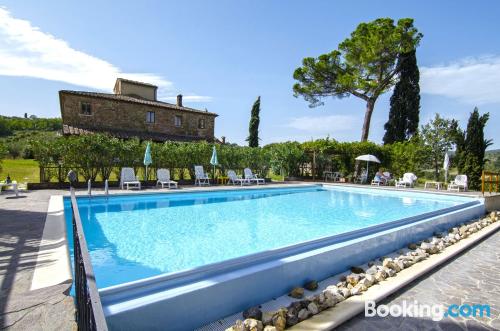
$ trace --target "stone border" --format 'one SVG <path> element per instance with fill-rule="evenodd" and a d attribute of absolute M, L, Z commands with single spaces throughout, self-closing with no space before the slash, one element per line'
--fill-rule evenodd
<path fill-rule="evenodd" d="M 62 195 L 55 195 L 50 197 L 43 233 L 39 246 L 36 265 L 33 274 L 30 290 L 35 290 L 67 282 L 72 283 L 72 274 L 66 234 L 66 228 L 64 212 L 64 204 Z"/>
<path fill-rule="evenodd" d="M 368 263 L 369 268 L 365 270 L 359 267 L 351 268 L 352 273 L 343 278 L 337 285 L 329 286 L 319 294 L 308 297 L 302 300 L 293 302 L 287 307 L 283 307 L 276 311 L 262 313 L 256 306 L 243 312 L 245 320 L 237 322 L 225 331 L 280 331 L 286 328 L 297 331 L 329 330 L 339 326 L 344 322 L 364 311 L 364 301 L 372 300 L 378 302 L 476 243 L 480 240 L 500 229 L 500 212 L 492 212 L 489 216 L 477 221 L 469 222 L 458 227 L 451 228 L 447 233 L 440 233 L 422 242 L 408 245 L 409 250 L 405 255 L 398 251 L 398 257 L 394 259 L 383 257 L 376 262 L 372 261 Z M 291 296 L 301 297 L 303 293 L 303 288 L 296 288 L 289 292 Z M 385 280 L 390 277 L 395 278 Z"/>

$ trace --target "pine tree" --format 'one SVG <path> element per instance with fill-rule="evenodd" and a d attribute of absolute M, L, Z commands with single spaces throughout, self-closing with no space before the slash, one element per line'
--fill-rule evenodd
<path fill-rule="evenodd" d="M 479 190 L 481 185 L 481 177 L 485 162 L 485 152 L 488 146 L 490 146 L 493 141 L 484 139 L 484 128 L 489 118 L 489 112 L 481 116 L 479 114 L 478 108 L 476 107 L 469 117 L 467 128 L 465 132 L 464 143 L 461 151 L 459 155 L 459 160 L 458 165 L 460 173 L 465 173 L 468 177 L 468 186 L 474 190 Z"/>
<path fill-rule="evenodd" d="M 249 124 L 249 137 L 245 140 L 249 142 L 249 147 L 258 147 L 259 145 L 259 138 L 258 136 L 259 132 L 260 116 L 259 118 L 260 108 L 260 95 L 254 103 L 251 112 L 251 116 Z"/>
<path fill-rule="evenodd" d="M 412 137 L 418 129 L 419 121 L 420 99 L 419 76 L 419 71 L 416 58 L 416 50 L 400 55 L 398 60 L 400 69 L 399 73 L 400 77 L 398 82 L 395 86 L 393 94 L 390 99 L 390 106 L 389 119 L 384 127 L 386 132 L 383 138 L 384 144 L 388 144 L 405 141 Z"/>

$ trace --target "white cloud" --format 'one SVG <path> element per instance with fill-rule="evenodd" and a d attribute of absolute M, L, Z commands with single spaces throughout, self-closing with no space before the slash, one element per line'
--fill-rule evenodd
<path fill-rule="evenodd" d="M 420 84 L 422 93 L 438 95 L 456 99 L 462 102 L 479 105 L 480 104 L 500 103 L 500 56 L 483 56 L 483 57 L 463 59 L 457 62 L 445 65 L 430 67 L 423 67 L 420 69 L 421 75 L 421 80 Z"/>
<path fill-rule="evenodd" d="M 157 85 L 159 89 L 158 94 L 160 98 L 164 98 L 175 95 L 174 84 L 161 76 L 153 73 L 127 73 L 110 63 L 106 61 L 73 48 L 65 41 L 45 32 L 34 26 L 28 21 L 12 17 L 11 13 L 7 9 L 0 7 L 0 75 L 27 77 L 59 81 L 106 91 L 111 91 L 117 77 L 132 79 Z M 183 100 L 195 102 L 202 102 L 211 101 L 210 97 L 191 95 L 186 95 Z"/>
<path fill-rule="evenodd" d="M 327 133 L 333 134 L 337 132 L 345 131 L 349 131 L 354 128 L 358 121 L 357 117 L 353 116 L 341 115 L 331 115 L 327 116 L 311 117 L 307 116 L 294 118 L 293 117 L 287 125 L 289 127 L 304 131 L 312 132 L 317 133 Z"/>

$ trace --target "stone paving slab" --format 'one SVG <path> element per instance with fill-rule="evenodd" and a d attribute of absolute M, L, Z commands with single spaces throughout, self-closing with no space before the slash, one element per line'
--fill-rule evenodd
<path fill-rule="evenodd" d="M 454 304 L 489 304 L 491 308 L 491 318 L 485 317 L 447 317 L 440 321 L 435 322 L 430 319 L 419 318 L 373 317 L 365 317 L 363 313 L 353 318 L 338 328 L 339 331 L 350 330 L 382 330 L 386 331 L 399 330 L 500 330 L 500 249 L 500 231 L 497 232 L 428 275 L 413 283 L 379 303 L 386 305 L 397 304 L 402 305 L 404 300 L 412 304 L 415 300 L 422 304 L 441 304 L 447 306 Z"/>
<path fill-rule="evenodd" d="M 0 197 L 0 329 L 19 330 L 72 330 L 76 329 L 74 321 L 74 306 L 72 297 L 68 295 L 71 284 L 62 284 L 33 291 L 30 291 L 33 273 L 36 264 L 39 251 L 43 255 L 44 247 L 40 247 L 49 199 L 52 194 L 60 194 L 60 191 L 48 190 L 29 192 L 21 192 L 18 198 L 10 194 L 3 193 Z M 43 263 L 52 263 L 47 258 Z"/>

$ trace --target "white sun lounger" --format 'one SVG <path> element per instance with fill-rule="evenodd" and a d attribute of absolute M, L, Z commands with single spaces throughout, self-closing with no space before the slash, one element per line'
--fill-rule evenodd
<path fill-rule="evenodd" d="M 121 172 L 120 181 L 120 186 L 123 191 L 125 185 L 127 190 L 132 186 L 138 188 L 140 191 L 141 187 L 141 184 L 139 180 L 135 175 L 134 170 L 133 168 L 125 167 L 126 168 L 122 168 Z"/>
<path fill-rule="evenodd" d="M 195 172 L 195 185 L 200 185 L 198 186 L 205 185 L 210 185 L 209 177 L 208 176 L 204 171 L 203 166 L 197 165 L 198 166 L 194 166 Z"/>
<path fill-rule="evenodd" d="M 398 187 L 404 187 L 402 188 L 409 187 L 413 187 L 416 180 L 417 180 L 417 176 L 415 174 L 411 173 L 405 173 L 402 178 L 401 178 L 397 181 L 396 182 L 395 186 Z"/>
<path fill-rule="evenodd" d="M 245 168 L 244 171 L 244 177 L 245 179 L 250 181 L 250 183 L 252 182 L 256 182 L 258 186 L 260 183 L 265 184 L 265 182 L 264 178 L 260 178 L 256 176 L 256 175 L 252 173 L 251 169 L 247 168 Z"/>
<path fill-rule="evenodd" d="M 457 175 L 453 181 L 452 180 L 448 186 L 448 191 L 457 191 L 459 192 L 461 188 L 462 189 L 465 191 L 467 191 L 468 187 L 468 179 L 466 175 Z"/>
<path fill-rule="evenodd" d="M 156 186 L 160 185 L 161 184 L 162 189 L 166 184 L 170 190 L 172 186 L 176 188 L 178 187 L 178 183 L 177 182 L 170 179 L 170 173 L 169 169 L 167 169 L 161 168 L 157 170 L 157 181 Z"/>
<path fill-rule="evenodd" d="M 234 170 L 229 170 L 227 174 L 228 174 L 228 184 L 231 183 L 234 185 L 238 183 L 242 186 L 245 184 L 250 184 L 250 180 L 249 180 L 245 178 L 241 178 L 241 176 L 237 176 Z"/>

